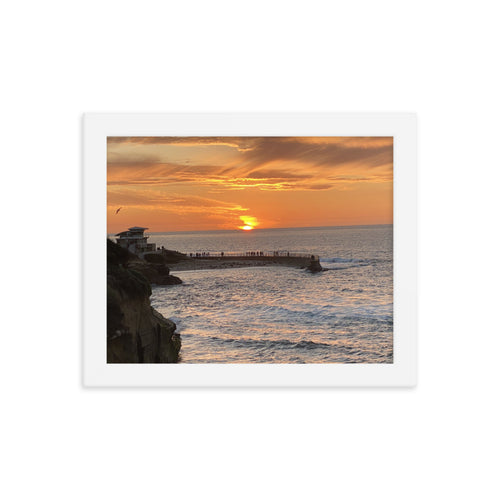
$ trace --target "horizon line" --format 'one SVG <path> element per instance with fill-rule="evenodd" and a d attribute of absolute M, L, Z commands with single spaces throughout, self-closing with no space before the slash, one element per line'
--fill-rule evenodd
<path fill-rule="evenodd" d="M 297 226 L 279 227 L 255 228 L 250 231 L 245 231 L 237 228 L 231 229 L 198 229 L 174 231 L 170 230 L 160 231 L 148 231 L 149 234 L 168 233 L 181 233 L 204 232 L 208 232 L 223 231 L 232 232 L 251 233 L 255 231 L 278 229 L 306 229 L 329 228 L 337 228 L 360 227 L 385 226 L 392 226 L 393 222 L 389 223 L 369 224 L 357 224 L 339 225 L 317 226 Z M 111 232 L 106 234 L 112 234 Z"/>

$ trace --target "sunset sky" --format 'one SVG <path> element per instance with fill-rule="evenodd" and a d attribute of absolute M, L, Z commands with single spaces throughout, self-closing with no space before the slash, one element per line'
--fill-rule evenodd
<path fill-rule="evenodd" d="M 146 227 L 151 231 L 186 231 L 199 230 L 380 224 L 392 223 L 393 163 L 393 137 L 108 137 L 107 154 L 107 217 L 109 233 L 116 233 L 134 225 Z"/>

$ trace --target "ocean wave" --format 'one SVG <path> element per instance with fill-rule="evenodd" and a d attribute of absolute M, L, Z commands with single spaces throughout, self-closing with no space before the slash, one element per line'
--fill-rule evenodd
<path fill-rule="evenodd" d="M 368 263 L 357 263 L 359 264 L 343 265 L 326 265 L 322 264 L 323 270 L 327 271 L 332 270 L 348 270 L 346 269 L 365 267 L 371 265 Z"/>
<path fill-rule="evenodd" d="M 339 258 L 324 258 L 319 260 L 324 270 L 343 270 L 373 265 L 375 261 L 371 260 L 351 258 L 350 259 L 344 258 Z"/>
<path fill-rule="evenodd" d="M 210 336 L 206 339 L 226 344 L 230 344 L 233 346 L 248 346 L 253 348 L 272 349 L 296 349 L 303 350 L 332 348 L 335 345 L 322 342 L 316 342 L 311 340 L 291 341 L 286 339 L 278 340 L 255 339 L 251 338 L 236 338 L 232 337 L 226 338 L 215 336 Z"/>
<path fill-rule="evenodd" d="M 352 263 L 367 262 L 363 259 L 361 259 L 349 258 L 351 259 L 341 258 L 336 257 L 334 258 L 320 258 L 320 262 L 323 263 Z"/>

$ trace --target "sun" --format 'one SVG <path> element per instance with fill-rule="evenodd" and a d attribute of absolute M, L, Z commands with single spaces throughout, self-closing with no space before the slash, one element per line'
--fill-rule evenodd
<path fill-rule="evenodd" d="M 259 225 L 259 223 L 256 217 L 250 216 L 245 216 L 240 216 L 240 219 L 243 223 L 243 225 L 238 227 L 238 228 L 246 231 L 250 231 L 254 229 L 255 227 Z"/>

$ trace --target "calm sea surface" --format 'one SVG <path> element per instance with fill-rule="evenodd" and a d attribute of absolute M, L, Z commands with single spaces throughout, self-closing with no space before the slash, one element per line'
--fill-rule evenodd
<path fill-rule="evenodd" d="M 393 363 L 393 264 L 392 225 L 369 226 L 276 229 L 175 233 L 151 233 L 149 241 L 180 252 L 277 251 L 305 252 L 321 256 L 321 265 L 329 271 L 313 274 L 305 270 L 278 266 L 174 272 L 184 281 L 183 285 L 153 288 L 152 305 L 165 316 L 175 321 L 182 339 L 181 362 L 186 363 Z"/>

